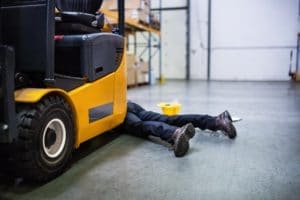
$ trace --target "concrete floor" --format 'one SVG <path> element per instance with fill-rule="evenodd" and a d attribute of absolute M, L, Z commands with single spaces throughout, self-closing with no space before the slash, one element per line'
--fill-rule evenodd
<path fill-rule="evenodd" d="M 35 185 L 31 183 L 11 180 L 4 176 L 0 176 L 0 200 L 20 199 L 37 200 L 43 199 L 74 200 L 140 200 L 144 199 L 163 200 L 205 200 L 220 199 L 227 200 L 238 199 L 248 200 L 256 199 L 273 200 L 300 199 L 300 84 L 288 82 L 206 82 L 194 81 L 187 83 L 179 82 L 168 82 L 162 86 L 146 86 L 130 89 L 128 95 L 131 100 L 141 104 L 146 108 L 158 111 L 157 103 L 161 101 L 171 101 L 176 100 L 183 104 L 182 113 L 204 113 L 215 115 L 227 109 L 235 116 L 242 117 L 243 121 L 236 123 L 238 137 L 233 142 L 222 135 L 198 130 L 196 136 L 192 139 L 190 151 L 184 158 L 176 158 L 168 148 L 156 142 L 146 140 L 123 134 L 106 134 L 85 144 L 75 153 L 71 168 L 58 178 L 44 185 Z"/>

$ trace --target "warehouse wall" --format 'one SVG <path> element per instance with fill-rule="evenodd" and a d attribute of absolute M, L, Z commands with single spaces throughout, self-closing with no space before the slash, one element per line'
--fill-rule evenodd
<path fill-rule="evenodd" d="M 296 46 L 297 34 L 300 25 L 298 14 L 298 0 L 212 0 L 212 37 L 211 78 L 217 80 L 288 80 L 288 67 L 290 63 L 290 50 L 294 51 L 293 66 L 295 65 Z M 191 62 L 191 74 L 193 79 L 205 79 L 207 75 L 207 42 L 206 38 L 207 34 L 207 4 L 208 0 L 191 0 L 192 7 L 191 16 L 192 31 Z"/>
<path fill-rule="evenodd" d="M 207 75 L 207 21 L 208 1 L 206 0 L 191 0 L 191 14 L 190 12 L 191 18 L 191 49 L 190 53 L 191 53 L 190 59 L 191 69 L 191 79 L 206 79 Z"/>
<path fill-rule="evenodd" d="M 172 11 L 162 11 L 162 27 L 161 31 L 162 43 L 162 73 L 166 79 L 184 79 L 186 75 L 186 39 L 186 23 L 187 17 L 186 10 L 176 10 Z M 186 0 L 162 0 L 162 8 L 178 7 L 182 7 L 186 6 Z M 158 63 L 157 59 L 158 53 L 153 58 L 152 64 L 156 77 L 158 77 Z M 159 8 L 159 0 L 151 0 L 152 8 Z"/>
<path fill-rule="evenodd" d="M 162 58 L 163 73 L 166 78 L 180 79 L 184 79 L 186 75 L 185 71 L 186 71 L 186 30 L 185 24 L 186 22 L 186 10 L 180 10 L 178 11 L 164 11 L 163 14 L 162 23 L 167 25 L 167 27 L 163 26 L 161 31 L 162 37 L 162 44 L 163 60 Z"/>

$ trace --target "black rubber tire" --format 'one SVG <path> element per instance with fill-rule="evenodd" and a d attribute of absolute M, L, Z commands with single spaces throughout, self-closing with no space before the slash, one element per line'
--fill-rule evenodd
<path fill-rule="evenodd" d="M 28 105 L 24 104 L 17 107 L 18 116 L 17 121 L 18 136 L 15 145 L 15 151 L 14 156 L 16 171 L 18 175 L 30 180 L 42 182 L 51 180 L 59 175 L 63 172 L 67 165 L 72 153 L 74 145 L 74 126 L 72 112 L 70 107 L 63 97 L 56 95 L 44 97 L 38 104 Z M 46 152 L 47 150 L 43 144 L 44 137 L 43 139 L 44 130 L 49 122 L 50 124 L 52 120 L 56 120 L 62 123 L 65 128 L 63 132 L 65 136 L 65 142 L 58 143 L 61 147 L 58 155 L 54 157 L 48 156 Z M 54 142 L 58 139 L 55 137 Z"/>
<path fill-rule="evenodd" d="M 10 161 L 10 156 L 9 152 L 11 152 L 12 151 L 10 147 L 12 147 L 8 144 L 0 144 L 0 175 L 4 174 L 8 175 L 7 174 L 11 175 L 11 167 L 12 163 Z"/>

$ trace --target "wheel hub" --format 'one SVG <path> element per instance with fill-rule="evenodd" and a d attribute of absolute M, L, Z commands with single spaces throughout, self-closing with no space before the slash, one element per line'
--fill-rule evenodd
<path fill-rule="evenodd" d="M 49 148 L 55 143 L 56 139 L 56 134 L 54 130 L 50 128 L 49 129 L 48 128 L 46 133 L 45 144 L 48 149 Z"/>
<path fill-rule="evenodd" d="M 53 158 L 60 156 L 63 151 L 66 144 L 66 128 L 62 120 L 58 118 L 55 118 L 48 122 L 43 132 L 43 139 L 42 143 L 44 152 L 48 157 Z"/>

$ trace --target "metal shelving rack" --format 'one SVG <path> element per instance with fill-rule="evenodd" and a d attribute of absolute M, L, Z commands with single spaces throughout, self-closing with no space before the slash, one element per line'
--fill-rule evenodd
<path fill-rule="evenodd" d="M 125 32 L 127 32 L 128 33 L 124 35 L 132 34 L 134 37 L 133 47 L 134 49 L 134 54 L 136 54 L 137 56 L 137 49 L 142 47 L 144 48 L 140 54 L 138 56 L 139 58 L 142 57 L 148 50 L 148 58 L 149 72 L 148 76 L 149 83 L 151 82 L 152 78 L 152 61 L 151 63 L 152 58 L 158 51 L 159 53 L 159 67 L 161 70 L 161 47 L 160 30 L 158 29 L 153 28 L 150 24 L 148 25 L 144 23 L 142 23 L 136 20 L 129 19 L 125 17 Z M 107 10 L 101 10 L 104 14 L 111 19 L 115 20 L 110 22 L 114 24 L 116 23 L 117 16 L 117 13 L 113 11 Z M 142 42 L 138 43 L 137 40 L 137 32 L 140 32 L 146 42 Z M 158 44 L 152 44 L 152 40 L 153 34 L 155 34 L 159 36 L 159 40 Z M 153 56 L 153 54 L 152 48 L 156 48 L 157 50 Z M 161 23 L 161 12 L 159 18 L 159 23 Z M 131 45 L 128 41 L 127 46 Z"/>
<path fill-rule="evenodd" d="M 148 53 L 148 67 L 149 65 L 148 77 L 149 83 L 151 83 L 153 78 L 152 67 L 152 59 L 158 52 L 159 54 L 158 62 L 159 68 L 159 80 L 163 79 L 162 78 L 162 62 L 161 41 L 161 36 L 160 31 L 162 18 L 162 14 L 160 10 L 159 13 L 158 18 L 160 26 L 159 30 L 155 29 L 149 29 L 133 30 L 133 36 L 134 40 L 132 44 L 134 49 L 134 54 L 137 55 L 138 53 L 138 48 L 144 48 L 138 56 L 140 59 L 144 54 Z M 143 42 L 138 42 L 137 39 L 137 32 L 140 32 L 142 36 L 143 40 Z M 152 40 L 154 35 L 158 35 L 158 40 L 156 44 L 153 44 Z M 162 1 L 163 0 L 159 0 L 159 7 L 161 7 Z M 150 15 L 152 14 L 150 11 Z M 155 49 L 155 51 L 152 50 Z M 151 9 L 151 4 L 150 7 Z"/>
<path fill-rule="evenodd" d="M 152 58 L 158 53 L 158 62 L 159 74 L 158 78 L 160 82 L 163 78 L 162 71 L 162 52 L 161 45 L 162 37 L 160 32 L 161 28 L 162 18 L 162 12 L 167 11 L 186 10 L 187 17 L 186 24 L 186 35 L 187 39 L 186 48 L 186 80 L 190 80 L 190 38 L 191 34 L 190 29 L 190 0 L 186 0 L 186 6 L 178 7 L 162 7 L 162 0 L 159 0 L 159 7 L 157 8 L 151 9 L 151 12 L 158 11 L 158 17 L 160 26 L 159 30 L 153 28 L 149 25 L 143 24 L 135 20 L 130 20 L 125 17 L 125 30 L 133 35 L 133 43 L 129 43 L 126 45 L 133 45 L 134 54 L 138 55 L 138 48 L 144 48 L 138 56 L 140 58 L 147 53 L 149 69 L 148 79 L 150 84 L 153 77 L 152 68 Z M 117 19 L 117 13 L 112 11 L 106 10 L 101 10 L 105 15 L 113 19 Z M 137 41 L 137 32 L 141 33 L 143 40 L 142 42 Z M 157 42 L 154 44 L 152 40 L 154 35 L 158 36 Z"/>

